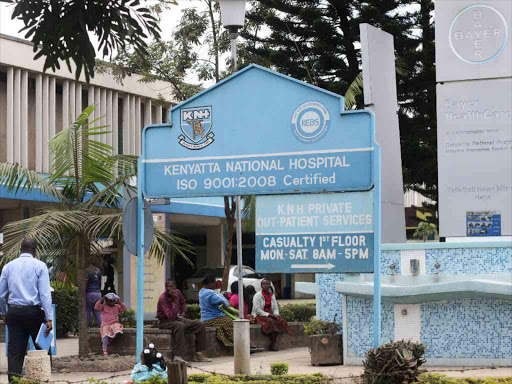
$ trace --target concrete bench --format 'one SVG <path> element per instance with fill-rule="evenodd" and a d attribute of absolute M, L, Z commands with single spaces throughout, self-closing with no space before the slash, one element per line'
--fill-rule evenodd
<path fill-rule="evenodd" d="M 172 332 L 169 330 L 154 328 L 144 328 L 144 344 L 145 348 L 149 343 L 153 343 L 156 349 L 170 357 L 172 351 L 171 348 Z M 109 352 L 121 355 L 134 355 L 136 352 L 136 328 L 124 328 L 124 334 L 115 339 L 109 346 Z M 280 348 L 282 349 L 309 346 L 309 338 L 304 335 L 303 323 L 289 323 L 292 336 L 284 335 L 280 338 Z M 209 357 L 213 357 L 228 356 L 233 354 L 233 348 L 225 347 L 216 337 L 216 328 L 210 327 L 206 328 L 208 350 L 203 352 Z M 260 325 L 256 324 L 250 326 L 251 340 L 255 345 L 262 346 L 265 350 L 269 350 L 271 342 L 270 337 L 263 334 Z M 89 348 L 92 353 L 102 353 L 102 345 L 100 337 L 100 332 L 98 328 L 93 328 L 88 330 L 89 336 Z M 195 340 L 195 336 L 186 334 L 185 359 L 192 359 L 195 352 L 194 344 Z"/>

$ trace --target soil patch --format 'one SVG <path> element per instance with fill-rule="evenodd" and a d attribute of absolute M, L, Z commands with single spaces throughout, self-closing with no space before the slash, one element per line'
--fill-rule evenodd
<path fill-rule="evenodd" d="M 61 373 L 84 372 L 117 372 L 131 370 L 137 362 L 135 356 L 122 356 L 115 354 L 105 356 L 97 354 L 91 354 L 86 358 L 80 358 L 77 356 L 69 356 L 57 358 L 53 358 L 52 365 L 52 372 Z"/>

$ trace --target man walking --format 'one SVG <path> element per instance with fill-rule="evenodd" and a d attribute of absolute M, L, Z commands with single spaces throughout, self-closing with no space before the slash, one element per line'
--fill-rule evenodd
<path fill-rule="evenodd" d="M 48 268 L 42 261 L 35 259 L 36 254 L 37 242 L 29 238 L 24 238 L 21 244 L 21 254 L 18 258 L 10 262 L 3 268 L 0 278 L 0 298 L 2 305 L 1 312 L 5 317 L 5 296 L 9 293 L 6 322 L 8 329 L 8 373 L 9 382 L 13 382 L 13 377 L 21 375 L 29 337 L 35 342 L 38 333 L 42 323 L 46 322 L 47 329 L 46 336 L 52 330 L 52 309 L 51 292 Z"/>
<path fill-rule="evenodd" d="M 195 334 L 195 352 L 194 362 L 209 362 L 212 360 L 203 356 L 201 352 L 206 349 L 206 333 L 205 326 L 198 320 L 192 320 L 185 318 L 186 305 L 184 297 L 176 287 L 174 280 L 167 280 L 165 286 L 165 291 L 159 298 L 157 308 L 157 317 L 159 320 L 159 329 L 170 329 L 173 333 L 173 343 L 172 347 L 175 361 L 187 363 L 182 357 L 185 347 L 185 333 L 190 333 Z"/>

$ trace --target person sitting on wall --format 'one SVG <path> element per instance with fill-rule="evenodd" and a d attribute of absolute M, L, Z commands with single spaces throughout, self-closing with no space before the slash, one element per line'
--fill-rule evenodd
<path fill-rule="evenodd" d="M 262 331 L 263 333 L 271 336 L 272 342 L 270 349 L 273 351 L 279 351 L 278 340 L 280 335 L 286 333 L 291 335 L 288 324 L 279 314 L 279 310 L 276 298 L 271 289 L 270 281 L 264 278 L 261 282 L 262 290 L 254 295 L 252 314 L 255 318 L 256 322 L 262 326 Z"/>
<path fill-rule="evenodd" d="M 244 290 L 244 300 L 248 307 L 248 313 L 252 315 L 253 305 L 253 300 L 255 293 L 256 295 L 256 290 L 253 285 L 248 285 Z"/>
<path fill-rule="evenodd" d="M 231 292 L 232 294 L 229 300 L 231 306 L 236 309 L 239 309 L 239 286 L 238 281 L 234 281 L 231 285 Z M 248 311 L 248 306 L 245 293 L 245 288 L 244 290 L 244 319 L 248 319 L 249 312 Z"/>
<path fill-rule="evenodd" d="M 157 306 L 157 316 L 160 329 L 169 329 L 173 332 L 172 343 L 172 348 L 174 356 L 174 361 L 187 363 L 183 358 L 185 347 L 185 333 L 190 333 L 195 335 L 195 355 L 193 361 L 198 362 L 210 362 L 211 360 L 202 355 L 201 351 L 205 350 L 207 346 L 205 325 L 200 321 L 187 319 L 185 316 L 186 309 L 185 300 L 181 292 L 176 287 L 174 280 L 167 280 L 165 284 L 165 292 L 160 295 Z"/>
<path fill-rule="evenodd" d="M 209 274 L 203 278 L 202 283 L 203 288 L 199 291 L 199 301 L 201 320 L 206 327 L 215 327 L 217 330 L 216 336 L 226 347 L 233 347 L 233 320 L 222 311 L 219 308 L 220 304 L 226 307 L 230 307 L 230 304 L 226 298 L 221 294 L 215 291 L 216 280 L 214 276 Z"/>

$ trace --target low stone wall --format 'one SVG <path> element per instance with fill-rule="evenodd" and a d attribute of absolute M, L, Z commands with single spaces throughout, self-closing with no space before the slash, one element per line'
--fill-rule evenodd
<path fill-rule="evenodd" d="M 144 347 L 153 342 L 156 349 L 170 357 L 172 351 L 171 346 L 172 335 L 171 331 L 154 328 L 144 328 Z M 132 328 L 125 328 L 124 333 L 114 340 L 109 346 L 109 353 L 124 355 L 134 355 L 136 352 L 136 329 Z M 280 348 L 284 349 L 309 346 L 309 338 L 304 335 L 304 323 L 289 323 L 292 336 L 284 335 L 280 338 Z M 216 337 L 216 328 L 206 327 L 208 349 L 204 353 L 209 357 L 216 357 L 233 355 L 233 348 L 225 347 Z M 271 343 L 270 338 L 262 333 L 260 325 L 250 325 L 251 340 L 255 345 L 260 346 L 268 350 Z M 102 345 L 98 328 L 93 328 L 88 330 L 89 336 L 89 348 L 92 353 L 102 353 Z M 185 358 L 191 360 L 195 351 L 194 345 L 195 335 L 186 335 Z"/>

